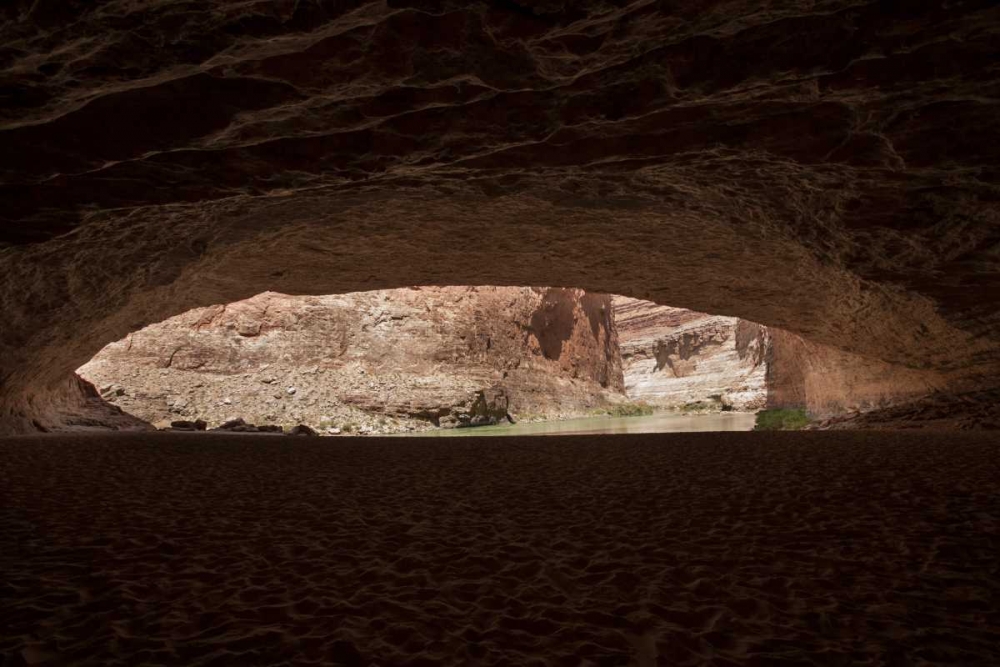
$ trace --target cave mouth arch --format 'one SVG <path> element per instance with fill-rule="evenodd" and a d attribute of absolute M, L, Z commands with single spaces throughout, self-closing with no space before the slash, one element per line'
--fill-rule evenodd
<path fill-rule="evenodd" d="M 595 293 L 619 294 L 698 311 L 738 317 L 791 333 L 824 352 L 821 363 L 797 369 L 798 399 L 818 414 L 877 403 L 901 387 L 906 394 L 957 385 L 978 370 L 970 359 L 989 359 L 990 342 L 955 328 L 922 296 L 866 281 L 777 230 L 742 234 L 718 217 L 624 205 L 571 205 L 546 193 L 445 199 L 415 190 L 388 197 L 336 197 L 327 193 L 200 206 L 101 213 L 75 232 L 47 243 L 5 250 L 3 260 L 11 279 L 2 286 L 8 319 L 0 341 L 0 428 L 6 433 L 35 432 L 37 421 L 46 427 L 59 424 L 48 417 L 79 392 L 72 375 L 105 345 L 147 325 L 196 307 L 239 301 L 268 290 L 293 295 L 335 294 L 418 285 L 571 286 Z"/>
<path fill-rule="evenodd" d="M 990 2 L 964 5 L 787 7 L 777 14 L 725 5 L 703 14 L 645 7 L 649 20 L 622 20 L 602 2 L 578 12 L 529 14 L 475 3 L 442 13 L 372 4 L 360 34 L 354 5 L 306 16 L 255 18 L 252 28 L 211 18 L 163 22 L 161 6 L 135 10 L 123 25 L 109 26 L 103 8 L 84 4 L 65 14 L 32 8 L 0 26 L 18 48 L 5 63 L 13 104 L 5 111 L 0 286 L 0 432 L 17 431 L 98 348 L 144 325 L 198 306 L 236 301 L 268 289 L 290 294 L 331 294 L 410 285 L 488 284 L 573 286 L 742 318 L 799 334 L 810 342 L 924 374 L 927 382 L 951 391 L 996 386 L 1000 357 L 996 302 L 980 288 L 997 285 L 996 103 L 983 92 L 993 84 L 994 16 Z M 350 58 L 330 57 L 357 38 L 367 45 Z M 71 55 L 98 34 L 95 51 Z M 858 384 L 845 371 L 836 382 Z"/>

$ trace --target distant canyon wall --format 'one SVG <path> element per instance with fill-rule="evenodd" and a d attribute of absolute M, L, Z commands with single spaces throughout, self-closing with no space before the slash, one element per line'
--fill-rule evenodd
<path fill-rule="evenodd" d="M 701 407 L 747 411 L 763 408 L 767 397 L 765 351 L 767 339 L 762 333 L 763 328 L 732 317 L 710 315 L 616 295 L 614 301 L 621 351 L 626 390 L 630 398 L 665 407 Z"/>
<path fill-rule="evenodd" d="M 321 296 L 291 296 L 268 292 L 240 302 L 196 309 L 143 329 L 107 346 L 78 372 L 103 390 L 104 395 L 128 412 L 158 425 L 173 419 L 205 418 L 210 424 L 239 416 L 259 423 L 366 424 L 373 413 L 384 418 L 368 425 L 371 430 L 397 430 L 411 419 L 433 423 L 468 404 L 471 396 L 484 389 L 502 390 L 514 415 L 554 416 L 590 410 L 624 398 L 624 383 L 611 297 L 575 289 L 503 287 L 426 287 Z"/>
<path fill-rule="evenodd" d="M 616 295 L 614 299 L 626 388 L 630 398 L 665 407 L 688 408 L 704 407 L 745 411 L 767 408 L 806 408 L 814 417 L 823 418 L 887 407 L 928 396 L 947 383 L 938 373 L 907 368 L 807 341 L 795 334 L 732 317 L 710 315 Z"/>

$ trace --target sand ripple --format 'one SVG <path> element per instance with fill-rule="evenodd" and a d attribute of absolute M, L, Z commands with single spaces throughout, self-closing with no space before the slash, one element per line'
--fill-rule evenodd
<path fill-rule="evenodd" d="M 587 665 L 1000 665 L 1000 440 L 987 434 L 729 433 L 648 436 L 433 440 L 314 440 L 244 436 L 155 434 L 140 436 L 0 440 L 0 664 L 93 665 Z"/>

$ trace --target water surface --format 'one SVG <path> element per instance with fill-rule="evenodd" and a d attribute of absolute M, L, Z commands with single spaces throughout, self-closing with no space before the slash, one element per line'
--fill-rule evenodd
<path fill-rule="evenodd" d="M 497 435 L 509 436 L 516 435 L 547 435 L 637 433 L 713 431 L 747 431 L 753 428 L 755 417 L 754 413 L 720 413 L 696 415 L 680 415 L 668 412 L 645 416 L 623 417 L 600 416 L 557 421 L 511 424 L 453 429 L 436 429 L 427 431 L 398 434 L 404 436 L 459 437 Z"/>

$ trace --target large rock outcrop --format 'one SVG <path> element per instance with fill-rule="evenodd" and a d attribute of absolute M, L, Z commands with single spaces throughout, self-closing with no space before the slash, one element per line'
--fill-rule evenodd
<path fill-rule="evenodd" d="M 1000 9 L 986 0 L 916 2 L 712 0 L 695 4 L 597 1 L 578 5 L 401 0 L 389 2 L 185 3 L 114 0 L 98 3 L 15 0 L 0 8 L 0 363 L 0 432 L 30 428 L 34 407 L 107 343 L 190 308 L 237 301 L 267 290 L 303 294 L 331 294 L 423 284 L 569 285 L 745 319 L 793 332 L 807 341 L 933 378 L 948 393 L 995 387 L 1000 371 L 1000 72 L 995 65 Z"/>
<path fill-rule="evenodd" d="M 610 297 L 571 289 L 495 287 L 434 287 L 387 290 L 328 296 L 291 296 L 267 292 L 244 301 L 196 309 L 142 329 L 106 347 L 78 372 L 104 389 L 110 401 L 147 421 L 164 424 L 173 420 L 203 418 L 212 426 L 238 416 L 255 423 L 307 424 L 392 431 L 420 424 L 452 424 L 505 417 L 507 413 L 544 416 L 581 412 L 624 399 L 620 353 Z"/>
<path fill-rule="evenodd" d="M 614 300 L 626 389 L 630 398 L 673 408 L 701 406 L 717 409 L 749 411 L 763 408 L 767 401 L 765 354 L 768 340 L 762 327 L 732 317 L 716 316 L 656 304 L 617 295 Z"/>

